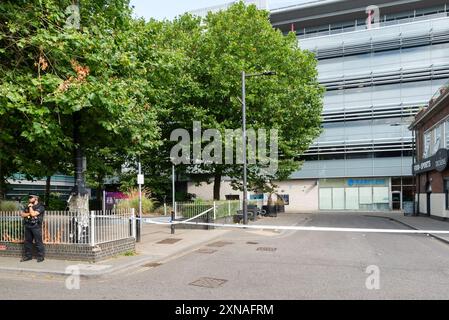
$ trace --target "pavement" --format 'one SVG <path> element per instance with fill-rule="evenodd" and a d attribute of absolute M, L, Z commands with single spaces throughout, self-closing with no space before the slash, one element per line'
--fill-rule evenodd
<path fill-rule="evenodd" d="M 47 259 L 42 263 L 37 263 L 36 260 L 21 263 L 18 258 L 0 257 L 0 273 L 22 273 L 52 276 L 67 276 L 68 272 L 73 272 L 73 266 L 77 267 L 82 278 L 96 278 L 128 272 L 131 269 L 143 266 L 157 266 L 190 253 L 202 246 L 226 235 L 231 229 L 200 230 L 184 229 L 177 229 L 175 235 L 171 235 L 170 227 L 165 225 L 153 225 L 147 224 L 143 226 L 142 241 L 136 245 L 136 254 L 132 256 L 121 255 L 98 263 L 90 263 Z M 397 212 L 386 212 L 352 213 L 344 212 L 344 216 L 361 216 L 395 222 L 409 229 L 420 230 L 449 230 L 449 222 L 437 220 L 420 216 L 406 216 Z M 316 214 L 280 214 L 278 218 L 263 218 L 255 223 L 259 225 L 277 225 L 281 226 L 302 225 L 308 225 Z M 333 227 L 354 227 L 347 218 L 343 220 L 338 219 L 339 214 L 335 212 L 319 212 L 320 217 L 327 216 L 332 217 L 326 226 Z M 274 237 L 285 234 L 292 234 L 292 231 L 269 230 L 246 230 L 247 235 Z M 449 245 L 449 235 L 429 234 L 431 236 Z M 162 244 L 158 242 L 169 239 L 168 243 Z M 363 228 L 364 226 L 356 225 Z"/>
<path fill-rule="evenodd" d="M 404 225 L 409 228 L 415 230 L 443 231 L 449 231 L 449 222 L 428 217 L 422 216 L 406 216 L 401 213 L 397 212 L 382 212 L 380 213 L 373 213 L 365 214 L 368 216 L 384 218 L 392 220 Z M 449 234 L 439 234 L 429 233 L 429 235 L 443 242 L 449 244 Z"/>
<path fill-rule="evenodd" d="M 130 269 L 143 265 L 158 265 L 177 258 L 194 250 L 198 247 L 224 235 L 229 230 L 207 230 L 177 229 L 174 235 L 171 234 L 170 226 L 162 225 L 145 224 L 142 229 L 141 242 L 136 244 L 136 254 L 131 256 L 127 255 L 122 255 L 96 263 L 92 263 L 46 259 L 43 263 L 38 263 L 34 260 L 25 262 L 20 262 L 20 258 L 12 257 L 0 257 L 0 273 L 6 272 L 53 276 L 67 276 L 67 274 L 72 272 L 76 266 L 81 278 L 92 278 L 101 277 L 113 274 L 123 273 Z M 158 242 L 168 239 L 173 239 L 163 243 Z"/>

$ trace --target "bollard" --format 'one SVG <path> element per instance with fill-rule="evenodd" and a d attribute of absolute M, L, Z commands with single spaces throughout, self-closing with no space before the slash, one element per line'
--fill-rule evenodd
<path fill-rule="evenodd" d="M 140 216 L 136 223 L 136 242 L 141 242 L 141 218 Z"/>
<path fill-rule="evenodd" d="M 173 223 L 175 220 L 175 212 L 173 211 L 171 211 L 171 222 Z M 175 225 L 173 224 L 171 224 L 171 234 L 175 234 Z"/>

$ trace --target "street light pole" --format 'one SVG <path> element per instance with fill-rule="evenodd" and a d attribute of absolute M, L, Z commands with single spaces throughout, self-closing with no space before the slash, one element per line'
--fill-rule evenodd
<path fill-rule="evenodd" d="M 138 214 L 137 227 L 136 242 L 140 242 L 141 240 L 141 234 L 142 220 L 141 222 L 142 216 L 142 185 L 143 181 L 141 181 L 142 174 L 141 169 L 141 165 L 140 158 L 139 156 L 138 167 L 138 183 L 139 201 L 138 205 L 139 207 Z"/>
<path fill-rule="evenodd" d="M 175 213 L 176 215 L 176 210 L 175 205 L 176 207 L 175 192 L 176 192 L 175 189 L 176 185 L 175 184 L 175 166 L 176 165 L 172 164 L 172 209 Z"/>
<path fill-rule="evenodd" d="M 246 78 L 264 76 L 272 76 L 276 75 L 276 72 L 270 71 L 265 72 L 261 73 L 252 74 L 248 74 L 244 71 L 242 71 L 242 130 L 243 158 L 242 156 L 243 164 L 243 222 L 245 225 L 248 224 L 248 201 L 247 178 L 247 141 L 246 118 Z M 256 216 L 254 216 L 255 221 Z"/>
<path fill-rule="evenodd" d="M 246 74 L 244 70 L 242 73 L 242 132 L 243 154 L 242 160 L 243 162 L 243 222 L 245 225 L 248 224 L 247 189 L 247 144 L 246 121 Z"/>

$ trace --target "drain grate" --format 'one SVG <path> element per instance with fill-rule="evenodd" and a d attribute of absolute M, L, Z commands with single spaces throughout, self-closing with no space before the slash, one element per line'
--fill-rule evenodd
<path fill-rule="evenodd" d="M 269 247 L 260 247 L 256 249 L 258 250 L 257 251 L 273 252 L 277 250 L 277 248 Z"/>
<path fill-rule="evenodd" d="M 233 242 L 219 241 L 212 243 L 206 246 L 211 247 L 223 247 L 227 245 L 233 244 Z"/>
<path fill-rule="evenodd" d="M 218 251 L 216 250 L 211 249 L 203 248 L 205 249 L 201 249 L 197 250 L 198 253 L 207 254 L 212 254 Z"/>
<path fill-rule="evenodd" d="M 167 239 L 162 240 L 158 242 L 156 243 L 158 244 L 173 244 L 178 242 L 182 240 L 182 239 L 169 238 Z"/>
<path fill-rule="evenodd" d="M 217 288 L 221 286 L 225 283 L 227 282 L 227 280 L 221 279 L 211 278 L 207 277 L 203 277 L 189 284 L 189 285 L 207 288 Z"/>
<path fill-rule="evenodd" d="M 252 245 L 256 245 L 259 243 L 257 242 L 248 241 L 247 244 Z"/>
<path fill-rule="evenodd" d="M 160 263 L 149 263 L 144 265 L 141 267 L 152 268 L 158 267 L 163 264 Z"/>

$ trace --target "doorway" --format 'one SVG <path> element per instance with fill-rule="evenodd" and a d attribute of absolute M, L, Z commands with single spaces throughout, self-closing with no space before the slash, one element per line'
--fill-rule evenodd
<path fill-rule="evenodd" d="M 426 195 L 427 193 L 426 202 L 427 212 L 426 212 L 429 217 L 431 214 L 431 201 L 432 187 L 431 183 L 432 179 L 428 179 L 428 181 L 426 184 Z"/>
<path fill-rule="evenodd" d="M 392 208 L 394 211 L 398 211 L 402 210 L 402 193 L 399 191 L 393 191 L 392 194 Z"/>

